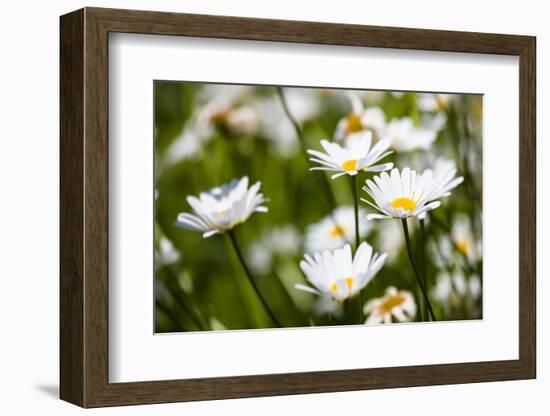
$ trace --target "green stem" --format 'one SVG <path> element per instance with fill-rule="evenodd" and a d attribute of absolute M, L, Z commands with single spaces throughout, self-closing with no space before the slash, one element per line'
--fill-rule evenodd
<path fill-rule="evenodd" d="M 196 316 L 193 310 L 193 307 L 187 304 L 188 300 L 186 295 L 180 287 L 176 282 L 176 276 L 171 274 L 168 279 L 165 279 L 165 284 L 168 289 L 172 295 L 176 303 L 181 309 L 184 313 L 193 323 L 199 330 L 206 330 L 207 328 L 202 323 L 200 318 Z"/>
<path fill-rule="evenodd" d="M 359 295 L 360 304 L 359 309 L 360 307 L 359 313 L 361 323 L 364 323 L 365 320 L 363 312 L 363 308 L 365 303 L 364 298 L 364 294 L 365 288 L 359 292 Z"/>
<path fill-rule="evenodd" d="M 179 321 L 178 317 L 176 317 L 170 307 L 160 300 L 156 300 L 156 312 L 158 315 L 158 311 L 162 311 L 172 323 L 175 329 L 179 331 L 185 328 L 185 325 L 182 325 Z"/>
<path fill-rule="evenodd" d="M 274 280 L 275 284 L 277 285 L 282 298 L 284 298 L 284 302 L 288 305 L 287 307 L 289 311 L 292 311 L 293 316 L 299 316 L 300 325 L 302 325 L 306 319 L 300 310 L 297 306 L 289 292 L 289 291 L 279 274 L 275 271 L 273 272 Z"/>
<path fill-rule="evenodd" d="M 354 203 L 355 228 L 355 244 L 356 250 L 357 250 L 360 244 L 359 223 L 358 206 L 359 207 L 358 203 L 357 184 L 357 179 L 358 175 L 354 175 L 356 176 L 351 176 L 351 183 L 353 195 Z"/>
<path fill-rule="evenodd" d="M 358 310 L 359 324 L 363 324 L 364 323 L 363 308 L 363 299 L 362 292 L 360 292 L 357 296 Z"/>
<path fill-rule="evenodd" d="M 422 275 L 424 287 L 426 288 L 428 287 L 427 282 L 427 271 L 425 251 L 426 240 L 425 239 L 425 220 L 420 218 L 420 235 L 421 245 L 420 249 L 421 253 L 421 264 L 423 276 Z M 425 320 L 426 316 L 427 305 L 425 301 L 423 301 L 420 308 L 422 319 Z"/>
<path fill-rule="evenodd" d="M 354 296 L 354 297 L 346 299 L 344 302 L 345 321 L 349 324 L 362 324 L 363 322 L 362 312 L 361 297 L 358 295 Z"/>
<path fill-rule="evenodd" d="M 301 144 L 305 151 L 305 144 L 304 137 L 302 129 L 300 125 L 294 118 L 291 113 L 282 89 L 281 87 L 276 87 L 276 91 L 279 97 L 284 111 L 287 117 L 292 124 L 295 130 Z"/>
<path fill-rule="evenodd" d="M 261 293 L 252 275 L 246 264 L 238 245 L 233 230 L 228 230 L 227 234 L 232 244 L 236 254 L 249 281 L 257 296 L 261 302 L 265 310 L 273 322 L 278 328 L 282 326 L 272 311 L 264 298 Z"/>
<path fill-rule="evenodd" d="M 283 91 L 281 87 L 275 87 L 276 91 L 281 103 L 284 112 L 287 117 L 293 126 L 299 141 L 302 151 L 303 156 L 305 159 L 307 164 L 311 165 L 307 151 L 305 139 L 302 127 L 300 125 L 291 113 Z M 332 209 L 336 206 L 336 202 L 326 175 L 317 175 L 321 178 L 325 178 L 321 181 L 319 181 L 319 185 L 323 188 L 324 193 L 327 199 L 326 202 L 330 209 Z"/>
<path fill-rule="evenodd" d="M 404 236 L 406 244 L 407 252 L 412 268 L 418 284 L 421 290 L 423 298 L 427 305 L 430 316 L 432 321 L 436 321 L 435 315 L 424 286 L 421 279 L 416 265 L 414 259 L 412 251 L 407 221 L 406 217 L 401 219 L 403 228 Z"/>

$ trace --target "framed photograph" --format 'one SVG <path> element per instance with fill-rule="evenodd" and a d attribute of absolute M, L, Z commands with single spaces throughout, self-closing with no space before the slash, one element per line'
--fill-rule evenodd
<path fill-rule="evenodd" d="M 524 379 L 536 377 L 535 288 L 536 217 L 535 138 L 535 37 L 91 8 L 84 8 L 61 17 L 61 352 L 61 398 L 83 407 L 93 407 Z"/>

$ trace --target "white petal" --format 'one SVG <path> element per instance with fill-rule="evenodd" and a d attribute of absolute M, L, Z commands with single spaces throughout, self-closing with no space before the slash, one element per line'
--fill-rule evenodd
<path fill-rule="evenodd" d="M 314 294 L 319 295 L 321 295 L 321 293 L 317 290 L 308 286 L 301 284 L 296 284 L 295 283 L 294 288 L 300 290 Z"/>
<path fill-rule="evenodd" d="M 204 233 L 203 234 L 203 238 L 207 238 L 219 233 L 221 232 L 218 230 L 211 230 Z"/>
<path fill-rule="evenodd" d="M 378 165 L 371 166 L 364 169 L 365 171 L 370 172 L 379 172 L 388 170 L 393 168 L 393 163 L 389 162 L 391 163 L 386 163 Z"/>

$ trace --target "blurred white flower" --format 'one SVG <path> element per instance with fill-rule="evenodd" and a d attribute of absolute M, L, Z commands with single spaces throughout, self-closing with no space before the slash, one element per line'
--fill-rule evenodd
<path fill-rule="evenodd" d="M 420 127 L 429 131 L 437 133 L 445 128 L 447 121 L 447 114 L 444 110 L 447 108 L 450 101 L 453 97 L 452 95 L 444 94 L 420 94 L 417 102 L 420 110 L 424 112 L 420 115 Z"/>
<path fill-rule="evenodd" d="M 336 302 L 331 298 L 323 296 L 318 296 L 315 300 L 312 307 L 313 312 L 318 316 L 329 315 L 336 318 L 341 318 L 343 315 L 343 306 L 341 302 Z"/>
<path fill-rule="evenodd" d="M 455 219 L 451 231 L 451 237 L 456 248 L 467 258 L 470 263 L 474 263 L 481 258 L 481 251 L 482 249 L 481 242 L 475 240 L 475 239 L 469 217 L 463 214 L 458 214 Z"/>
<path fill-rule="evenodd" d="M 436 277 L 436 283 L 432 289 L 431 293 L 433 298 L 441 304 L 446 309 L 447 313 L 453 304 L 459 302 L 461 297 L 470 296 L 473 300 L 477 300 L 481 295 L 482 290 L 481 285 L 481 279 L 477 274 L 473 274 L 467 277 L 461 268 L 455 268 L 452 272 L 444 271 L 440 272 Z"/>
<path fill-rule="evenodd" d="M 196 110 L 196 119 L 194 127 L 199 137 L 210 138 L 215 134 L 217 128 L 225 129 L 228 133 L 234 136 L 247 135 L 255 134 L 258 130 L 259 126 L 259 120 L 257 112 L 253 107 L 245 105 L 236 106 L 231 104 L 224 95 L 214 99 Z"/>
<path fill-rule="evenodd" d="M 260 129 L 261 133 L 264 137 L 272 142 L 273 150 L 282 157 L 290 157 L 296 154 L 300 149 L 299 139 L 296 133 L 294 126 L 285 113 L 279 98 L 275 95 L 259 98 L 254 101 L 254 105 L 260 115 Z M 321 108 L 319 98 L 320 92 L 316 90 L 308 90 L 292 88 L 284 88 L 284 93 L 285 101 L 293 118 L 299 123 L 302 124 L 312 119 L 318 115 Z"/>
<path fill-rule="evenodd" d="M 437 267 L 464 266 L 468 263 L 471 267 L 482 258 L 482 245 L 481 240 L 477 239 L 473 232 L 470 218 L 464 214 L 459 214 L 454 217 L 450 233 L 441 235 L 434 243 L 429 246 L 432 252 L 434 263 Z"/>
<path fill-rule="evenodd" d="M 167 150 L 165 161 L 169 164 L 172 164 L 184 159 L 195 157 L 201 153 L 205 139 L 198 135 L 194 127 L 191 124 L 183 129 L 181 133 L 174 139 Z"/>
<path fill-rule="evenodd" d="M 212 331 L 220 331 L 228 329 L 219 321 L 219 320 L 214 317 L 210 317 L 212 318 L 209 318 L 209 323 Z"/>
<path fill-rule="evenodd" d="M 419 93 L 417 96 L 417 103 L 418 107 L 421 111 L 430 112 L 439 112 L 445 110 L 449 104 L 454 95 L 448 94 Z"/>
<path fill-rule="evenodd" d="M 282 88 L 286 103 L 293 118 L 300 123 L 303 123 L 316 117 L 319 113 L 321 109 L 320 101 L 321 95 L 321 91 L 317 89 L 289 88 Z"/>
<path fill-rule="evenodd" d="M 392 148 L 397 151 L 406 152 L 418 149 L 429 149 L 437 137 L 437 130 L 432 127 L 422 126 L 415 126 L 412 119 L 409 117 L 405 117 L 401 118 L 394 118 L 389 122 L 380 137 L 389 141 Z"/>
<path fill-rule="evenodd" d="M 415 171 L 406 168 L 400 173 L 398 169 L 392 169 L 390 176 L 386 172 L 382 172 L 380 176 L 375 176 L 373 181 L 368 179 L 363 190 L 367 192 L 373 200 L 374 203 L 362 198 L 360 199 L 380 212 L 380 214 L 368 214 L 367 219 L 398 218 L 406 218 L 412 216 L 418 216 L 427 211 L 439 207 L 441 203 L 438 201 L 433 201 L 432 194 L 437 190 L 436 183 L 433 179 L 433 171 L 427 170 L 421 175 L 417 175 Z"/>
<path fill-rule="evenodd" d="M 305 252 L 311 253 L 340 248 L 346 244 L 355 240 L 355 226 L 354 207 L 350 206 L 343 206 L 337 208 L 329 215 L 318 222 L 307 227 L 305 235 Z M 361 238 L 365 237 L 370 229 L 370 225 L 365 217 L 366 213 L 362 207 L 359 211 L 359 233 Z"/>
<path fill-rule="evenodd" d="M 404 244 L 402 225 L 397 221 L 381 221 L 377 226 L 377 247 L 379 247 L 382 252 L 388 253 L 388 262 L 393 262 L 398 260 L 401 248 Z M 409 231 L 412 236 L 415 231 L 416 227 L 411 227 Z M 366 224 L 371 224 L 368 220 Z"/>
<path fill-rule="evenodd" d="M 270 97 L 258 99 L 254 101 L 254 105 L 260 115 L 260 131 L 261 135 L 271 142 L 273 150 L 276 154 L 287 158 L 296 154 L 300 148 L 297 135 L 293 125 L 284 112 L 279 100 L 275 95 Z"/>
<path fill-rule="evenodd" d="M 248 98 L 255 92 L 255 86 L 245 85 L 217 84 L 211 83 L 213 84 L 203 84 L 203 86 L 197 94 L 197 102 L 206 102 L 223 97 L 226 102 L 233 105 L 241 102 Z"/>
<path fill-rule="evenodd" d="M 347 93 L 352 105 L 352 112 L 340 120 L 337 124 L 334 135 L 334 139 L 341 142 L 346 140 L 351 136 L 368 131 L 373 132 L 378 138 L 386 125 L 385 118 L 385 114 L 381 108 L 377 107 L 373 107 L 365 109 L 362 103 L 360 95 L 356 92 L 351 91 Z"/>
<path fill-rule="evenodd" d="M 356 91 L 366 105 L 368 105 L 372 106 L 380 104 L 383 100 L 386 93 L 385 91 L 363 90 L 358 90 L 360 91 Z"/>
<path fill-rule="evenodd" d="M 264 137 L 271 142 L 274 152 L 283 157 L 293 157 L 300 149 L 299 140 L 294 127 L 286 114 L 278 97 L 274 95 L 256 97 L 250 104 L 256 109 L 259 116 L 259 133 Z M 320 91 L 308 89 L 290 88 L 284 88 L 284 95 L 286 103 L 292 116 L 298 123 L 302 124 L 318 116 L 321 107 L 320 100 Z"/>
<path fill-rule="evenodd" d="M 169 264 L 179 261 L 180 255 L 176 249 L 171 241 L 164 236 L 162 236 L 159 241 L 158 249 L 155 252 L 155 267 L 157 268 Z"/>
<path fill-rule="evenodd" d="M 415 318 L 416 314 L 416 306 L 413 295 L 408 291 L 400 291 L 393 287 L 388 287 L 383 297 L 369 300 L 364 307 L 364 313 L 369 315 L 365 323 L 369 324 L 392 323 L 392 318 L 398 322 L 409 322 Z"/>
<path fill-rule="evenodd" d="M 431 196 L 433 199 L 437 199 L 449 196 L 451 191 L 464 181 L 464 177 L 456 177 L 457 170 L 455 162 L 453 160 L 442 158 L 438 158 L 435 163 L 434 170 L 433 169 L 434 174 L 435 188 Z"/>
<path fill-rule="evenodd" d="M 425 113 L 420 116 L 420 127 L 438 132 L 444 129 L 446 125 L 447 119 L 447 115 L 443 112 L 433 114 L 429 114 Z"/>
<path fill-rule="evenodd" d="M 361 171 L 379 172 L 393 168 L 393 163 L 389 163 L 375 164 L 392 152 L 387 150 L 389 146 L 389 142 L 385 140 L 381 140 L 371 148 L 372 138 L 372 132 L 364 132 L 359 135 L 355 135 L 349 138 L 344 146 L 337 143 L 322 140 L 321 144 L 326 153 L 310 149 L 306 151 L 313 156 L 309 160 L 321 165 L 309 169 L 316 170 L 333 171 L 338 173 L 332 175 L 332 179 L 345 175 L 355 176 Z"/>
<path fill-rule="evenodd" d="M 175 224 L 183 228 L 204 232 L 202 237 L 206 238 L 215 234 L 222 233 L 245 221 L 255 212 L 267 212 L 268 208 L 262 205 L 266 201 L 259 191 L 261 183 L 257 182 L 248 189 L 249 178 L 245 176 L 239 180 L 235 179 L 229 183 L 200 194 L 199 198 L 192 196 L 187 196 L 187 201 L 193 210 L 193 214 L 187 213 L 180 213 Z"/>
<path fill-rule="evenodd" d="M 251 244 L 249 248 L 247 257 L 249 266 L 258 274 L 267 274 L 271 269 L 274 258 L 278 256 L 292 256 L 298 253 L 301 246 L 301 237 L 297 229 L 292 224 L 280 227 L 274 227 L 266 232 L 256 241 Z"/>
<path fill-rule="evenodd" d="M 325 296 L 337 301 L 343 301 L 352 297 L 360 292 L 372 279 L 384 264 L 387 254 L 373 253 L 373 248 L 368 244 L 364 242 L 359 246 L 353 258 L 350 244 L 346 244 L 343 248 L 310 255 L 306 254 L 304 260 L 300 262 L 300 266 L 308 281 L 313 287 L 300 284 L 295 285 L 296 289 L 303 290 L 321 296 Z"/>
<path fill-rule="evenodd" d="M 467 286 L 470 294 L 474 299 L 478 299 L 482 294 L 482 286 L 480 277 L 476 274 L 474 274 L 470 276 Z"/>
<path fill-rule="evenodd" d="M 256 133 L 259 125 L 258 116 L 255 110 L 249 106 L 242 106 L 233 109 L 226 115 L 226 119 L 225 121 L 230 130 L 235 134 L 242 135 L 251 135 Z"/>
<path fill-rule="evenodd" d="M 253 87 L 241 86 L 206 84 L 197 95 L 193 113 L 180 133 L 172 142 L 167 150 L 164 162 L 172 164 L 181 160 L 199 156 L 205 144 L 212 139 L 218 127 L 225 129 L 228 133 L 235 136 L 255 134 L 259 128 L 259 116 L 257 112 L 252 106 L 244 104 L 244 99 L 253 92 Z"/>
<path fill-rule="evenodd" d="M 456 177 L 457 170 L 455 162 L 451 160 L 443 158 L 438 158 L 435 163 L 435 166 L 433 172 L 433 189 L 429 199 L 434 200 L 446 197 L 450 195 L 452 190 L 462 183 L 464 179 L 463 177 Z M 426 213 L 418 215 L 421 219 L 425 217 Z"/>

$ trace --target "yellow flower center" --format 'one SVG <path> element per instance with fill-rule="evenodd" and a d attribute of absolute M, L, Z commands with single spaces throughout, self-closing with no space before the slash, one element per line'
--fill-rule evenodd
<path fill-rule="evenodd" d="M 448 104 L 448 100 L 446 97 L 438 96 L 436 98 L 436 109 L 437 111 L 441 111 L 445 109 L 446 108 Z"/>
<path fill-rule="evenodd" d="M 460 238 L 456 243 L 456 245 L 459 251 L 465 255 L 469 255 L 468 254 L 470 251 L 471 246 L 470 241 L 466 238 Z"/>
<path fill-rule="evenodd" d="M 360 114 L 352 113 L 346 117 L 346 131 L 348 134 L 361 131 L 365 128 L 364 127 L 362 123 L 361 116 Z"/>
<path fill-rule="evenodd" d="M 350 290 L 351 291 L 353 284 L 354 279 L 352 277 L 348 277 L 343 279 L 345 282 L 347 286 L 348 290 Z M 336 293 L 339 291 L 338 282 L 334 282 L 330 288 L 331 292 Z"/>
<path fill-rule="evenodd" d="M 218 124 L 224 124 L 226 121 L 229 114 L 229 110 L 227 109 L 223 109 L 225 110 L 220 110 L 211 115 L 210 119 L 213 123 Z"/>
<path fill-rule="evenodd" d="M 398 198 L 394 199 L 391 203 L 391 206 L 396 209 L 401 208 L 405 209 L 407 211 L 413 211 L 416 207 L 416 202 L 409 198 L 403 197 L 402 198 Z"/>
<path fill-rule="evenodd" d="M 342 236 L 345 235 L 346 229 L 345 227 L 338 225 L 334 225 L 330 231 L 330 236 L 333 238 L 337 238 Z"/>
<path fill-rule="evenodd" d="M 393 308 L 402 304 L 405 300 L 404 295 L 403 297 L 400 293 L 395 295 L 391 296 L 385 300 L 382 304 L 379 305 L 380 314 L 390 313 Z"/>
<path fill-rule="evenodd" d="M 351 159 L 350 160 L 346 160 L 341 166 L 344 171 L 354 171 L 356 170 L 357 162 L 359 161 Z"/>

